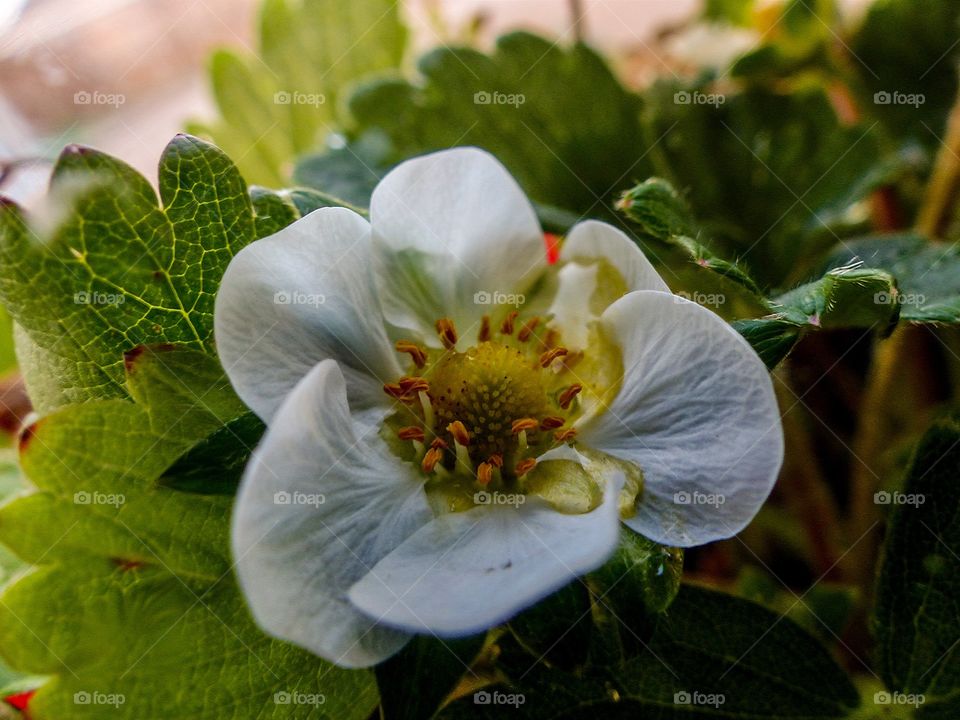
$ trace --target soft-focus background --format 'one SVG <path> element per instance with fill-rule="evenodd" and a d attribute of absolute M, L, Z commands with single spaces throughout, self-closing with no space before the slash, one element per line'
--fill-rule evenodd
<path fill-rule="evenodd" d="M 0 169 L 15 167 L 0 183 L 5 194 L 24 197 L 43 184 L 43 166 L 30 173 L 29 160 L 54 158 L 64 145 L 73 142 L 87 144 L 124 159 L 153 180 L 158 155 L 173 134 L 184 129 L 185 119 L 211 117 L 213 108 L 207 83 L 206 62 L 213 47 L 245 48 L 255 54 L 253 35 L 257 2 L 247 0 L 0 0 Z M 413 29 L 416 50 L 472 38 L 484 46 L 505 30 L 524 27 L 564 41 L 580 36 L 604 50 L 632 84 L 641 85 L 659 73 L 678 71 L 690 57 L 704 53 L 736 54 L 751 38 L 727 39 L 717 48 L 697 37 L 685 36 L 678 28 L 701 6 L 697 0 L 408 0 L 400 3 Z M 846 12 L 855 14 L 870 0 L 846 0 Z"/>

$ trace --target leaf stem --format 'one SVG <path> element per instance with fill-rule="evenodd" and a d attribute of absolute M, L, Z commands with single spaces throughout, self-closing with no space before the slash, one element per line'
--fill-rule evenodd
<path fill-rule="evenodd" d="M 941 238 L 948 232 L 951 221 L 954 216 L 957 197 L 960 192 L 960 99 L 958 99 L 950 113 L 947 124 L 947 135 L 937 156 L 932 176 L 927 186 L 924 200 L 918 215 L 917 228 L 920 232 L 930 238 Z"/>

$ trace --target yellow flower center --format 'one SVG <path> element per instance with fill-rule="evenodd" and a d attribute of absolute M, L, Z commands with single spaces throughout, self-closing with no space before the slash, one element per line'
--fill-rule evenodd
<path fill-rule="evenodd" d="M 516 311 L 505 316 L 495 332 L 488 316 L 483 317 L 476 343 L 464 351 L 456 350 L 459 339 L 453 322 L 443 317 L 435 325 L 443 349 L 429 349 L 408 341 L 397 342 L 397 350 L 411 355 L 410 373 L 383 387 L 386 393 L 402 403 L 403 407 L 387 423 L 400 440 L 412 442 L 413 456 L 430 480 L 470 488 L 523 492 L 523 479 L 537 466 L 536 458 L 555 446 L 575 442 L 576 431 L 571 425 L 582 414 L 581 393 L 583 386 L 573 369 L 583 358 L 583 352 L 572 352 L 561 345 L 558 331 L 545 328 L 539 317 L 521 318 Z"/>

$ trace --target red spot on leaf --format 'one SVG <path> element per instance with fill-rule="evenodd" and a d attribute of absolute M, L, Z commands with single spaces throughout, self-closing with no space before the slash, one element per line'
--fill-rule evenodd
<path fill-rule="evenodd" d="M 30 690 L 30 691 L 8 695 L 4 699 L 5 702 L 17 710 L 22 712 L 26 712 L 29 703 L 35 694 L 37 690 Z"/>
<path fill-rule="evenodd" d="M 133 369 L 137 360 L 146 352 L 166 352 L 175 350 L 177 346 L 171 343 L 163 343 L 159 344 L 147 345 L 145 344 L 139 345 L 123 353 L 125 369 L 129 372 Z"/>
<path fill-rule="evenodd" d="M 558 260 L 560 248 L 560 238 L 558 235 L 551 233 L 544 233 L 544 239 L 546 247 L 547 257 L 548 264 L 555 264 Z"/>
<path fill-rule="evenodd" d="M 144 561 L 127 558 L 122 558 L 116 557 L 112 559 L 113 563 L 123 572 L 127 572 L 138 569 L 147 565 Z"/>

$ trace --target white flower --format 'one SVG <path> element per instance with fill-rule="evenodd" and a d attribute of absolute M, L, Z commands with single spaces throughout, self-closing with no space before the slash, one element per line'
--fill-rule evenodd
<path fill-rule="evenodd" d="M 782 459 L 782 432 L 769 374 L 749 345 L 712 311 L 673 295 L 634 243 L 613 226 L 587 220 L 568 233 L 555 265 L 548 264 L 541 227 L 529 202 L 502 165 L 479 149 L 455 149 L 408 161 L 389 173 L 372 194 L 369 221 L 345 208 L 323 208 L 240 251 L 225 274 L 216 302 L 215 325 L 219 353 L 238 394 L 269 426 L 248 466 L 236 502 L 232 537 L 240 582 L 258 623 L 267 631 L 343 666 L 368 666 L 402 648 L 410 633 L 471 634 L 499 623 L 606 560 L 617 546 L 621 523 L 659 542 L 687 547 L 734 535 L 752 519 L 772 487 Z"/>

